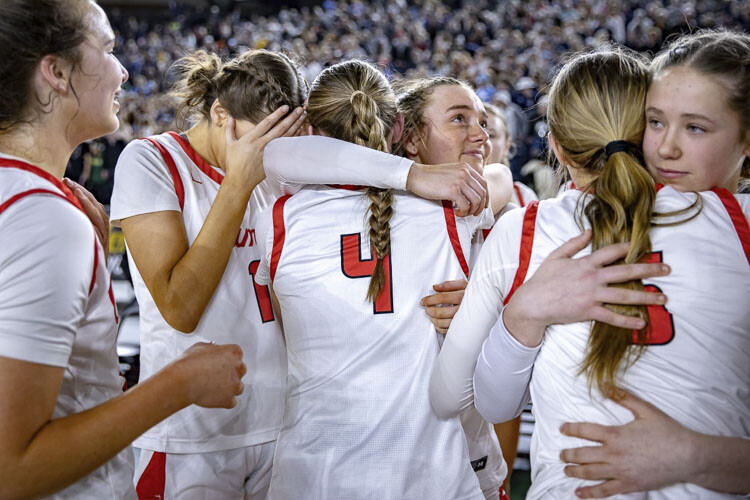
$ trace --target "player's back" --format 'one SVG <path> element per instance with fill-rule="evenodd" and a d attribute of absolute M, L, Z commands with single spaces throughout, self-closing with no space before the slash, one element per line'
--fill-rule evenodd
<path fill-rule="evenodd" d="M 649 260 L 670 264 L 670 275 L 645 280 L 646 289 L 664 292 L 668 298 L 666 306 L 648 308 L 653 331 L 646 352 L 623 374 L 622 385 L 652 403 L 691 429 L 712 434 L 747 437 L 750 432 L 750 321 L 750 263 L 742 239 L 742 219 L 746 228 L 750 204 L 747 195 L 733 196 L 724 190 L 726 198 L 739 199 L 740 205 L 728 201 L 729 209 L 715 192 L 702 193 L 702 211 L 692 219 L 675 225 L 654 225 L 651 230 L 652 253 Z M 582 482 L 565 477 L 559 457 L 560 449 L 586 445 L 584 441 L 568 438 L 559 434 L 559 426 L 566 421 L 590 421 L 610 425 L 626 423 L 633 418 L 630 412 L 603 397 L 596 389 L 589 392 L 586 377 L 577 374 L 589 338 L 590 322 L 567 325 L 552 325 L 546 332 L 543 347 L 535 363 L 531 389 L 537 423 L 532 443 L 533 481 L 530 498 L 542 498 L 545 491 L 552 496 L 571 493 Z M 550 250 L 579 232 L 572 215 L 578 194 L 571 190 L 555 200 L 540 203 L 534 234 L 534 248 L 528 275 L 532 274 Z M 635 494 L 631 498 L 722 498 L 726 497 L 691 485 L 677 485 L 654 492 Z M 687 207 L 696 195 L 664 188 L 657 194 L 656 213 L 668 213 Z M 687 219 L 684 213 L 667 219 L 654 219 L 657 224 Z"/>
<path fill-rule="evenodd" d="M 394 214 L 390 222 L 390 254 L 385 266 L 386 287 L 374 304 L 365 298 L 374 262 L 370 255 L 367 220 L 369 201 L 362 191 L 317 187 L 304 189 L 283 203 L 283 247 L 271 267 L 274 290 L 280 301 L 288 354 L 289 371 L 284 421 L 277 447 L 270 498 L 473 498 L 481 496 L 468 457 L 459 419 L 441 420 L 434 415 L 428 397 L 429 378 L 439 347 L 436 333 L 418 301 L 430 292 L 432 284 L 465 276 L 456 249 L 467 248 L 476 218 L 455 219 L 451 209 L 404 194 L 394 194 Z M 278 249 L 279 223 L 277 210 L 276 237 Z M 453 242 L 448 228 L 453 223 Z"/>

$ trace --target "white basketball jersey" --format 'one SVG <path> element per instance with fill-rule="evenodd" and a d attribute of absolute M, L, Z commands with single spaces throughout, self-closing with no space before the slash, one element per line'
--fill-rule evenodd
<path fill-rule="evenodd" d="M 244 378 L 245 388 L 234 409 L 209 409 L 191 406 L 175 414 L 146 432 L 135 444 L 146 449 L 171 453 L 195 453 L 238 448 L 275 440 L 280 426 L 286 375 L 286 357 L 280 325 L 273 311 L 268 287 L 254 284 L 253 277 L 260 259 L 255 225 L 260 211 L 274 201 L 278 194 L 264 181 L 253 192 L 230 258 L 222 278 L 195 331 L 190 334 L 182 333 L 168 325 L 158 310 L 135 264 L 129 254 L 136 297 L 140 308 L 141 352 L 141 379 L 147 378 L 197 342 L 237 343 L 242 348 L 248 372 Z M 193 243 L 202 227 L 223 179 L 222 171 L 206 163 L 192 148 L 184 136 L 172 132 L 131 142 L 122 153 L 116 168 L 111 217 L 114 222 L 139 214 L 168 210 L 181 211 L 189 244 Z"/>
<path fill-rule="evenodd" d="M 374 265 L 366 226 L 369 202 L 363 191 L 311 186 L 290 197 L 282 197 L 262 224 L 263 261 L 255 280 L 263 284 L 271 279 L 281 306 L 289 360 L 289 372 L 284 422 L 278 439 L 269 499 L 373 498 L 378 499 L 431 498 L 449 499 L 483 498 L 470 464 L 465 441 L 458 418 L 440 420 L 431 409 L 428 393 L 429 376 L 439 349 L 437 333 L 418 304 L 436 282 L 464 277 L 469 270 L 463 254 L 476 227 L 488 217 L 455 219 L 452 208 L 395 191 L 390 229 L 391 251 L 385 263 L 387 281 L 384 291 L 373 304 L 365 298 Z"/>
<path fill-rule="evenodd" d="M 120 376 L 116 348 L 117 314 L 105 257 L 92 226 L 73 194 L 56 178 L 36 167 L 14 158 L 0 157 L 0 240 L 6 250 L 10 247 L 19 249 L 18 255 L 10 256 L 0 255 L 0 355 L 20 360 L 65 368 L 52 418 L 60 418 L 85 411 L 122 394 L 124 379 Z M 132 454 L 129 447 L 87 476 L 48 498 L 103 499 L 136 498 L 132 483 L 133 465 Z M 79 248 L 62 248 L 52 239 L 44 224 L 51 219 L 65 222 L 64 232 L 82 235 L 75 242 Z M 38 274 L 23 269 L 42 269 L 51 261 L 69 269 L 51 269 Z M 20 217 L 27 219 L 31 225 L 11 232 L 12 221 Z M 71 268 L 80 268 L 83 275 L 73 277 L 75 281 L 61 280 Z"/>
<path fill-rule="evenodd" d="M 512 197 L 510 201 L 520 207 L 525 207 L 529 202 L 533 201 L 538 200 L 538 197 L 534 191 L 530 188 L 524 184 L 520 182 L 513 182 L 513 193 Z"/>
<path fill-rule="evenodd" d="M 750 265 L 750 231 L 747 220 L 750 209 L 750 195 L 731 195 L 726 189 L 701 193 L 702 209 L 694 219 L 672 226 L 654 226 L 651 230 L 652 253 L 649 261 L 668 263 L 672 270 L 668 276 L 649 278 L 644 283 L 649 290 L 664 292 L 668 298 L 666 306 L 648 307 L 653 331 L 645 352 L 621 379 L 623 387 L 650 402 L 690 429 L 709 434 L 750 438 Z M 629 411 L 605 398 L 594 388 L 589 394 L 586 377 L 578 375 L 590 332 L 591 322 L 548 326 L 534 369 L 530 387 L 536 423 L 531 445 L 532 485 L 527 498 L 573 498 L 575 488 L 592 482 L 567 477 L 563 472 L 564 464 L 559 458 L 561 449 L 592 445 L 589 441 L 563 436 L 559 430 L 561 423 L 583 421 L 612 425 L 625 424 L 634 418 Z M 501 218 L 485 245 L 485 251 L 497 252 L 495 263 L 483 258 L 477 266 L 491 269 L 495 288 L 507 298 L 511 290 L 530 277 L 549 253 L 581 231 L 573 218 L 580 191 L 569 190 L 552 199 L 527 208 L 526 212 L 514 211 Z M 631 499 L 715 499 L 732 497 L 689 484 L 678 484 L 655 491 L 616 496 Z M 695 196 L 665 187 L 657 193 L 656 212 L 664 214 L 690 206 Z M 518 242 L 522 233 L 521 244 L 526 250 L 519 253 Z M 669 220 L 685 220 L 684 214 Z M 590 254 L 590 246 L 579 254 Z"/>

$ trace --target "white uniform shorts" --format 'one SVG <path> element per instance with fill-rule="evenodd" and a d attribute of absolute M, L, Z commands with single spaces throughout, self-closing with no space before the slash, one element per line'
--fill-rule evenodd
<path fill-rule="evenodd" d="M 262 500 L 266 498 L 270 483 L 275 441 L 242 448 L 212 452 L 189 454 L 174 454 L 141 449 L 134 479 L 139 500 L 149 499 L 230 500 Z"/>

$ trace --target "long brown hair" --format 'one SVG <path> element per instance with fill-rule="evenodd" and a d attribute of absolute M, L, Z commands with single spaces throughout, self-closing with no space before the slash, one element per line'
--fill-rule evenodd
<path fill-rule="evenodd" d="M 310 91 L 307 109 L 310 124 L 332 137 L 386 152 L 390 150 L 387 138 L 397 118 L 396 98 L 388 82 L 381 72 L 371 65 L 361 61 L 353 60 L 333 65 L 322 72 L 313 83 Z M 385 286 L 385 273 L 382 260 L 390 253 L 390 222 L 393 212 L 393 197 L 391 189 L 368 188 L 367 195 L 370 201 L 369 236 L 377 262 L 369 284 L 367 298 L 374 302 Z"/>
<path fill-rule="evenodd" d="M 308 87 L 297 66 L 289 57 L 283 54 L 264 50 L 250 50 L 224 62 L 216 55 L 199 50 L 176 61 L 172 67 L 179 77 L 172 87 L 170 94 L 179 100 L 175 120 L 179 129 L 187 129 L 192 121 L 203 119 L 210 120 L 210 108 L 217 98 L 231 116 L 237 119 L 257 123 L 280 106 L 288 105 L 290 110 L 303 105 L 307 97 Z"/>
<path fill-rule="evenodd" d="M 588 204 L 579 203 L 579 222 L 585 215 L 592 227 L 592 246 L 594 250 L 613 243 L 630 242 L 628 254 L 618 263 L 636 263 L 651 252 L 650 230 L 655 200 L 655 184 L 639 155 L 645 125 L 644 112 L 646 94 L 649 82 L 649 72 L 645 61 L 633 53 L 622 49 L 609 49 L 602 51 L 577 55 L 567 63 L 553 81 L 549 94 L 548 119 L 550 130 L 566 157 L 573 165 L 595 176 L 590 185 L 581 187 L 594 194 Z M 633 363 L 643 351 L 643 343 L 649 333 L 647 328 L 637 333 L 638 345 L 633 344 L 633 331 L 596 321 L 593 325 L 581 371 L 587 374 L 590 383 L 601 389 L 615 381 L 624 361 L 625 367 Z M 614 311 L 648 320 L 647 308 L 643 306 L 609 306 Z M 604 148 L 612 141 L 627 141 L 635 146 L 631 149 L 607 155 Z M 633 280 L 617 286 L 633 290 L 643 290 L 643 281 Z"/>

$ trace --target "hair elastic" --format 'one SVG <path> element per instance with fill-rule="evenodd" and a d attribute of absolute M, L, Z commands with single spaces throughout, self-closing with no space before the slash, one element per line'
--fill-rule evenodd
<path fill-rule="evenodd" d="M 612 141 L 607 144 L 604 149 L 605 155 L 605 161 L 609 159 L 611 155 L 620 152 L 627 152 L 631 154 L 637 154 L 640 150 L 639 146 L 633 143 L 627 141 L 621 140 L 616 141 Z"/>

